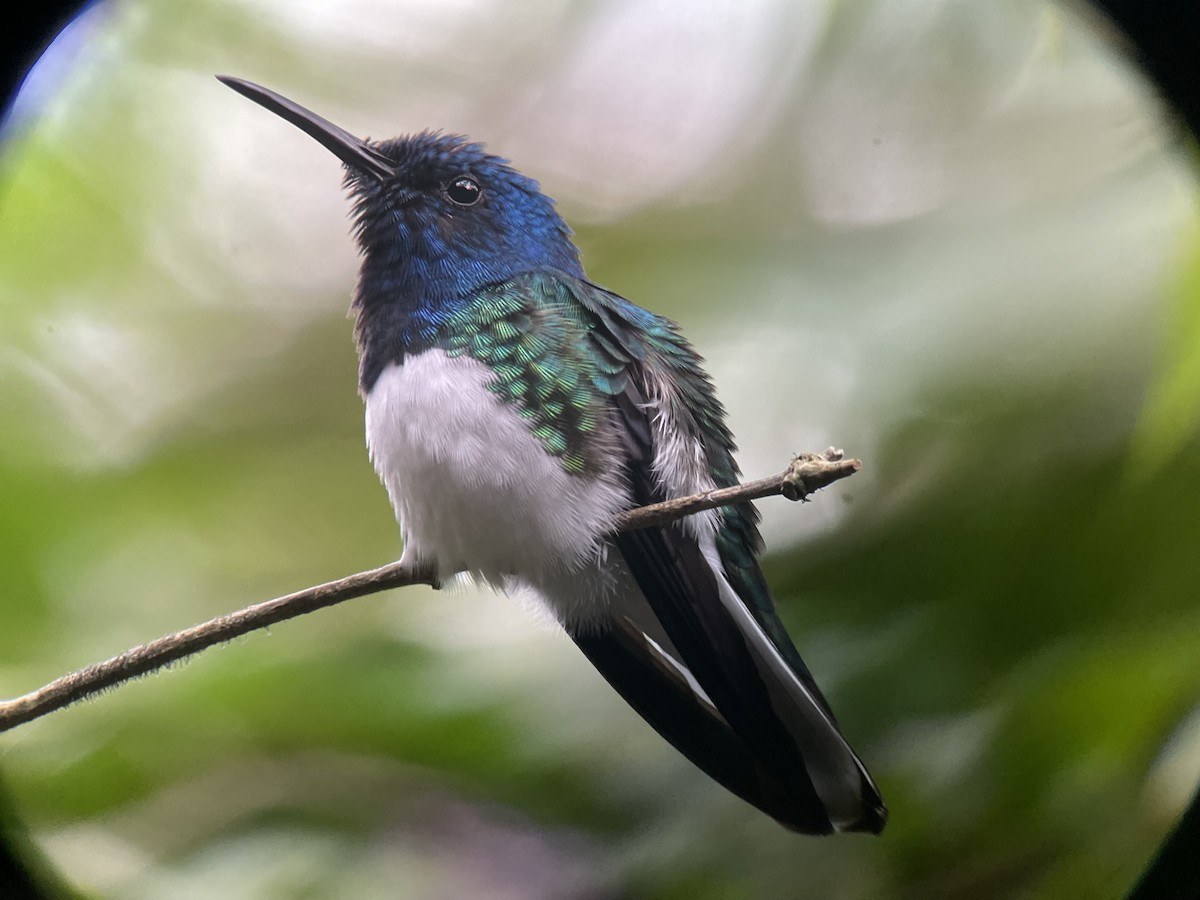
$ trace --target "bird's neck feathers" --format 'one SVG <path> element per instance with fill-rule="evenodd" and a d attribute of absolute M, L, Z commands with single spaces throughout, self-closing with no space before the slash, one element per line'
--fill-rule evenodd
<path fill-rule="evenodd" d="M 484 288 L 535 270 L 554 270 L 580 279 L 585 276 L 569 228 L 536 182 L 512 169 L 505 160 L 485 153 L 481 146 L 453 136 L 425 133 L 372 145 L 395 163 L 399 177 L 386 183 L 350 168 L 345 181 L 354 202 L 354 231 L 363 261 L 352 307 L 362 362 L 362 387 L 366 392 L 384 366 L 422 348 L 458 312 L 476 301 Z M 453 203 L 444 186 L 461 176 L 470 178 L 482 188 L 479 202 L 468 206 Z"/>

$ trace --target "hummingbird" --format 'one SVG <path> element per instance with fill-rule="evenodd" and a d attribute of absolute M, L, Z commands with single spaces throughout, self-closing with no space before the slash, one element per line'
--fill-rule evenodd
<path fill-rule="evenodd" d="M 297 127 L 336 155 L 344 166 L 361 266 L 352 302 L 369 455 L 394 507 L 403 540 L 401 562 L 440 578 L 463 573 L 505 593 L 531 592 L 546 606 L 591 664 L 642 718 L 708 776 L 794 832 L 882 831 L 888 812 L 867 769 L 842 734 L 833 713 L 781 622 L 758 560 L 762 545 L 753 504 L 741 502 L 665 525 L 614 534 L 613 522 L 626 509 L 738 483 L 734 441 L 701 359 L 675 324 L 588 280 L 568 226 L 536 182 L 465 137 L 429 131 L 380 141 L 359 138 L 270 89 L 234 77 L 217 76 L 224 84 Z"/>

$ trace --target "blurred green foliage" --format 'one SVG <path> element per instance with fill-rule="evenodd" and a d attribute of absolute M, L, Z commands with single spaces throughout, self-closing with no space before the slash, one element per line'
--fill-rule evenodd
<path fill-rule="evenodd" d="M 395 558 L 398 530 L 364 453 L 346 306 L 355 266 L 335 160 L 210 78 L 221 71 L 266 83 L 363 135 L 440 127 L 487 141 L 559 198 L 595 279 L 679 321 L 707 357 L 753 476 L 779 470 L 793 450 L 845 446 L 867 469 L 804 507 L 765 502 L 768 573 L 798 643 L 888 798 L 893 818 L 882 838 L 798 839 L 705 780 L 621 703 L 563 637 L 506 597 L 409 589 L 292 621 L 4 736 L 1 763 L 28 834 L 69 881 L 95 897 L 668 897 L 1118 897 L 1134 879 L 1200 777 L 1198 639 L 1200 253 L 1195 180 L 1147 86 L 1078 19 L 1043 3 L 760 2 L 747 5 L 568 3 L 122 3 L 94 6 L 31 84 L 3 148 L 0 191 L 0 694 L 13 695 L 126 647 L 245 604 Z"/>

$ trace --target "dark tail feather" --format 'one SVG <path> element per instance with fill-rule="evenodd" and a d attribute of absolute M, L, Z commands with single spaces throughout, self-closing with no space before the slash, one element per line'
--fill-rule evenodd
<path fill-rule="evenodd" d="M 612 622 L 609 628 L 570 636 L 609 684 L 668 742 L 722 786 L 793 830 L 809 834 L 828 834 L 834 830 L 822 803 L 807 779 L 789 784 L 774 777 L 716 711 L 693 691 L 690 685 L 663 660 L 641 632 L 624 622 Z"/>
<path fill-rule="evenodd" d="M 819 692 L 799 679 L 738 597 L 706 558 L 695 539 L 679 528 L 666 527 L 623 533 L 616 540 L 644 597 L 683 663 L 710 699 L 734 737 L 746 748 L 760 783 L 771 782 L 780 793 L 771 810 L 753 798 L 749 801 L 797 830 L 812 833 L 858 830 L 879 833 L 886 822 L 886 809 L 866 770 L 840 733 Z M 654 726 L 694 761 L 706 752 L 695 745 L 683 746 L 666 734 L 661 724 L 642 713 Z M 778 815 L 781 803 L 790 807 L 787 816 Z"/>

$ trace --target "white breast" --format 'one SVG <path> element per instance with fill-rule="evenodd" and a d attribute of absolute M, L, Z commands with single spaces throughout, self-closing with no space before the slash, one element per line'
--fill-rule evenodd
<path fill-rule="evenodd" d="M 604 547 L 602 540 L 615 514 L 631 505 L 615 462 L 610 471 L 588 476 L 570 475 L 530 432 L 528 421 L 486 387 L 493 375 L 484 364 L 466 357 L 450 357 L 442 350 L 429 350 L 386 368 L 366 398 L 366 432 L 371 458 L 390 495 L 404 537 L 404 562 L 434 564 L 442 577 L 465 571 L 498 587 L 511 584 L 513 577 L 536 588 L 587 568 L 593 572 Z M 576 618 L 579 611 L 556 609 L 559 618 Z"/>

